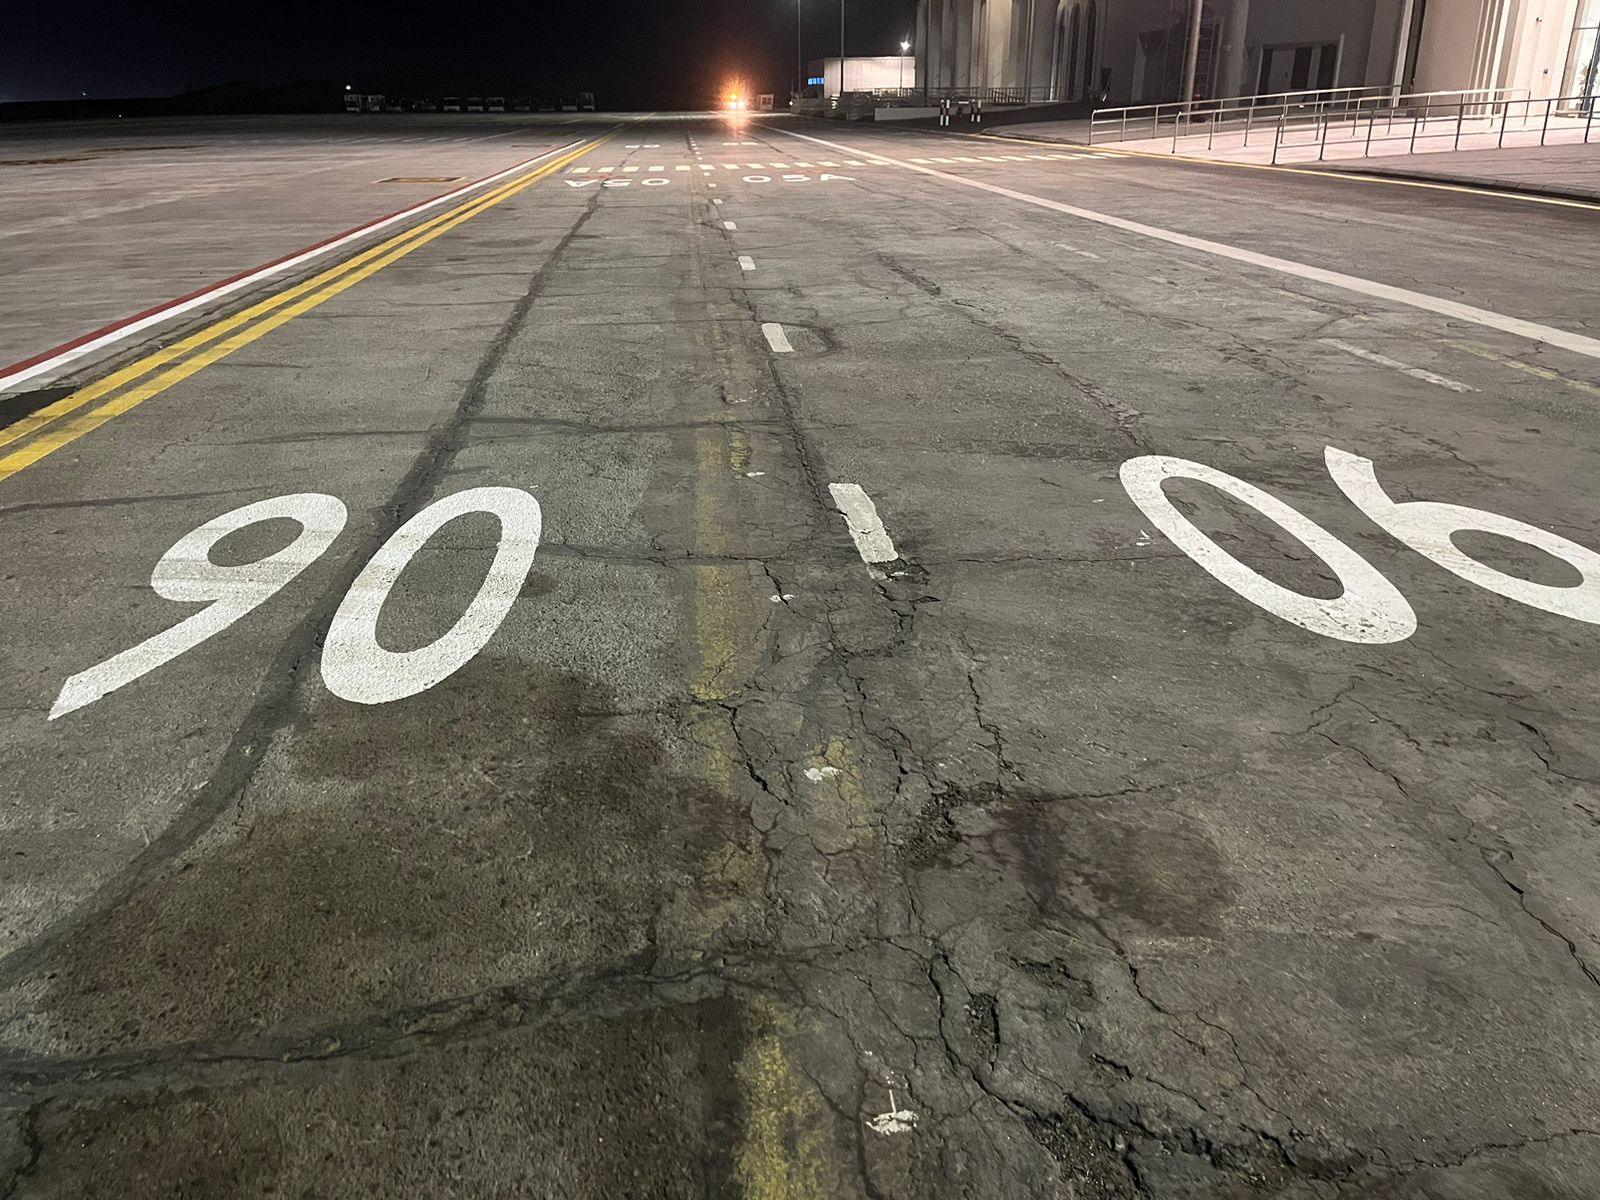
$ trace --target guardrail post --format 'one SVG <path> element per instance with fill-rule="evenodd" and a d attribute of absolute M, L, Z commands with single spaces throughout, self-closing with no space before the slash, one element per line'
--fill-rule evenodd
<path fill-rule="evenodd" d="M 1453 150 L 1458 150 L 1464 121 L 1465 107 L 1465 100 L 1463 99 L 1458 106 L 1458 123 L 1453 146 Z"/>
<path fill-rule="evenodd" d="M 1501 125 L 1497 141 L 1497 149 L 1503 148 L 1505 134 L 1509 113 L 1510 102 L 1509 101 L 1503 106 Z"/>
<path fill-rule="evenodd" d="M 1273 152 L 1271 161 L 1273 166 L 1278 163 L 1279 149 L 1281 145 L 1287 112 L 1286 108 L 1280 115 L 1279 123 L 1275 133 Z"/>
<path fill-rule="evenodd" d="M 1590 139 L 1590 131 L 1593 123 L 1595 106 L 1592 98 L 1588 106 L 1585 130 L 1584 144 L 1587 145 Z"/>
<path fill-rule="evenodd" d="M 1243 145 L 1248 148 L 1250 134 L 1253 120 L 1254 106 L 1252 103 L 1246 109 L 1247 119 L 1244 134 L 1244 140 Z"/>
<path fill-rule="evenodd" d="M 1541 132 L 1540 145 L 1541 147 L 1545 146 L 1551 112 L 1553 107 L 1553 99 L 1546 101 L 1546 111 Z"/>
<path fill-rule="evenodd" d="M 1408 153 L 1414 154 L 1418 130 L 1419 120 L 1417 116 L 1413 114 Z M 1424 114 L 1421 120 L 1425 121 L 1428 107 L 1425 103 L 1424 108 Z"/>
<path fill-rule="evenodd" d="M 1372 141 L 1376 115 L 1376 108 L 1369 111 L 1369 123 L 1363 157 L 1370 157 L 1370 149 Z"/>

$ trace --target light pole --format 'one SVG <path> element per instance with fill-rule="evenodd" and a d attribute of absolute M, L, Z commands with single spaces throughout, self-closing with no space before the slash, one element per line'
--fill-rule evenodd
<path fill-rule="evenodd" d="M 845 91 L 846 69 L 845 43 L 846 17 L 846 0 L 840 0 L 840 85 L 839 94 L 841 101 Z"/>
<path fill-rule="evenodd" d="M 800 97 L 804 89 L 806 76 L 804 70 L 802 34 L 802 0 L 796 0 L 797 64 L 796 85 L 795 92 L 796 100 Z"/>
<path fill-rule="evenodd" d="M 912 44 L 909 39 L 903 39 L 900 43 L 901 56 L 900 69 L 900 85 L 899 90 L 904 91 L 904 59 L 910 49 Z"/>

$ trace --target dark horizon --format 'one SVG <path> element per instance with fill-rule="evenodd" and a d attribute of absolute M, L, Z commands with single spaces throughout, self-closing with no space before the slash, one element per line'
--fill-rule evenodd
<path fill-rule="evenodd" d="M 628 109 L 697 107 L 738 79 L 748 91 L 787 94 L 796 72 L 796 0 L 630 0 L 578 9 L 550 4 L 492 8 L 440 25 L 431 13 L 404 23 L 373 24 L 371 8 L 341 10 L 289 3 L 265 12 L 231 12 L 185 2 L 140 9 L 93 0 L 73 9 L 38 5 L 22 10 L 0 52 L 0 103 L 50 100 L 165 98 L 235 83 L 268 89 L 305 81 L 335 81 L 359 91 L 413 91 L 424 94 L 499 92 L 533 97 L 594 91 L 602 107 Z M 847 0 L 846 45 L 850 55 L 892 54 L 913 30 L 916 0 Z M 807 61 L 839 53 L 839 5 L 835 0 L 802 0 L 802 56 Z"/>

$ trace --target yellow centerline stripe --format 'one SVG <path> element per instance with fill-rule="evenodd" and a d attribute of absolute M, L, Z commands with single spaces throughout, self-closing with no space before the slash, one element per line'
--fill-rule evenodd
<path fill-rule="evenodd" d="M 18 425 L 48 412 L 52 415 L 25 432 L 30 433 L 194 350 L 243 325 L 244 329 L 153 378 L 0 458 L 0 482 L 111 420 L 344 291 L 443 234 L 527 188 L 602 144 L 613 135 L 607 135 L 464 205 L 210 327 L 42 410 Z M 18 440 L 24 434 L 4 439 L 0 444 Z"/>
<path fill-rule="evenodd" d="M 273 295 L 166 348 L 153 353 L 41 409 L 0 431 L 0 446 L 20 441 L 56 420 L 252 320 L 407 242 L 472 208 L 480 209 L 499 199 L 521 183 L 574 160 L 590 147 L 583 147 L 494 188 L 327 269 L 306 281 Z"/>

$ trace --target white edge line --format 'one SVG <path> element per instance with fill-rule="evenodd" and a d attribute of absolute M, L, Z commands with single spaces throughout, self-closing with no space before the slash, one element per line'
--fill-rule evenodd
<path fill-rule="evenodd" d="M 1410 366 L 1402 362 L 1338 339 L 1323 338 L 1322 343 L 1374 364 L 1397 371 L 1413 378 L 1439 386 L 1458 393 L 1469 393 L 1477 390 L 1469 385 L 1423 369 Z"/>
<path fill-rule="evenodd" d="M 1123 231 L 1227 259 L 1460 320 L 1561 348 L 1594 359 L 1600 359 L 1600 340 L 1591 337 L 1415 291 L 1144 224 L 1017 191 L 979 179 L 959 176 L 933 168 L 878 156 L 883 165 L 893 165 Z M 782 128 L 774 131 L 848 153 L 853 151 L 839 143 Z"/>
<path fill-rule="evenodd" d="M 793 348 L 782 325 L 774 322 L 761 323 L 760 328 L 770 348 L 776 353 L 794 353 Z"/>
<path fill-rule="evenodd" d="M 543 160 L 581 145 L 587 139 L 579 139 L 517 164 L 502 171 L 401 211 L 379 221 L 234 280 L 207 290 L 182 302 L 158 310 L 143 318 L 118 327 L 97 338 L 9 374 L 0 374 L 0 394 L 20 384 L 56 370 L 143 331 L 235 292 L 283 273 L 470 192 L 494 184 Z"/>
<path fill-rule="evenodd" d="M 835 483 L 828 486 L 838 509 L 845 518 L 848 529 L 862 559 L 869 564 L 891 562 L 898 558 L 898 553 L 879 516 L 872 500 L 859 485 L 851 483 Z"/>

